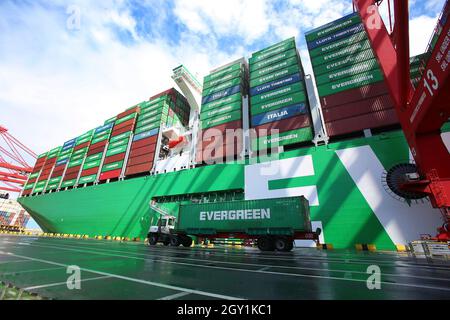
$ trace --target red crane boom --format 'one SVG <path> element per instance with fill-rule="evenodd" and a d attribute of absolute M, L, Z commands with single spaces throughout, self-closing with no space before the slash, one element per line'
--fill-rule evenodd
<path fill-rule="evenodd" d="M 450 232 L 448 225 L 450 218 L 450 155 L 441 137 L 441 129 L 443 125 L 450 117 L 450 84 L 448 80 L 450 57 L 449 53 L 450 41 L 450 21 L 449 17 L 450 4 L 447 0 L 439 23 L 440 35 L 428 61 L 421 80 L 415 90 L 410 81 L 409 46 L 409 9 L 407 0 L 394 0 L 394 15 L 395 21 L 393 32 L 389 34 L 378 11 L 378 7 L 383 0 L 353 0 L 354 7 L 360 14 L 373 49 L 380 63 L 403 130 L 416 163 L 420 179 L 406 181 L 400 188 L 413 192 L 426 194 L 430 199 L 433 206 L 442 210 L 446 224 L 441 229 L 439 238 L 445 240 L 450 239 Z"/>
<path fill-rule="evenodd" d="M 0 190 L 10 192 L 20 192 L 27 179 L 26 173 L 32 173 L 32 167 L 27 162 L 25 158 L 25 153 L 34 160 L 38 157 L 33 151 L 11 135 L 5 127 L 0 126 L 0 135 L 5 143 L 5 147 L 0 146 L 0 168 L 7 169 L 7 172 L 3 171 L 0 172 L 0 182 L 5 184 L 6 186 L 0 184 Z"/>

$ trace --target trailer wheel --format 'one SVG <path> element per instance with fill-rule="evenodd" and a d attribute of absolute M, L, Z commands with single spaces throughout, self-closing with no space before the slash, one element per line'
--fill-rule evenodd
<path fill-rule="evenodd" d="M 149 240 L 149 244 L 152 245 L 156 245 L 158 241 L 158 236 L 156 235 L 150 235 Z"/>
<path fill-rule="evenodd" d="M 192 245 L 192 241 L 193 241 L 191 237 L 187 236 L 185 237 L 184 237 L 182 241 L 182 245 L 185 247 L 190 247 Z"/>
<path fill-rule="evenodd" d="M 284 237 L 277 237 L 275 240 L 275 248 L 277 251 L 286 252 L 291 251 L 293 248 L 293 242 L 291 239 Z"/>
<path fill-rule="evenodd" d="M 174 236 L 170 238 L 170 245 L 176 247 L 180 245 L 180 238 L 179 240 L 178 236 Z"/>
<path fill-rule="evenodd" d="M 257 244 L 258 248 L 262 251 L 274 251 L 275 249 L 275 247 L 274 242 L 272 238 L 267 236 L 263 236 L 263 237 L 258 238 Z"/>

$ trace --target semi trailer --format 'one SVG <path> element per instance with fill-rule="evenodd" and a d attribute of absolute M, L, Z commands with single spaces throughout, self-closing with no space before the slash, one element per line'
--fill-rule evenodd
<path fill-rule="evenodd" d="M 205 239 L 231 238 L 244 239 L 255 239 L 258 247 L 262 251 L 292 251 L 294 244 L 294 240 L 313 240 L 318 244 L 321 231 L 319 228 L 313 232 L 310 219 L 309 202 L 304 196 L 257 200 L 246 200 L 219 202 L 211 202 L 180 204 L 178 208 L 178 212 L 170 213 L 158 206 L 157 202 L 153 201 L 150 204 L 151 208 L 160 214 L 157 225 L 151 225 L 148 234 L 148 241 L 151 246 L 161 242 L 165 245 L 190 247 L 193 241 L 192 236 Z"/>

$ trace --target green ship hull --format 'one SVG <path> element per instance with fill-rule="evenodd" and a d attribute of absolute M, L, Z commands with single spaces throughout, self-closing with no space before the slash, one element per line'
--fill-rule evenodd
<path fill-rule="evenodd" d="M 419 238 L 420 234 L 434 234 L 441 221 L 439 211 L 431 208 L 430 203 L 405 203 L 394 198 L 384 187 L 382 179 L 383 173 L 394 165 L 411 161 L 410 154 L 405 138 L 399 130 L 366 138 L 354 139 L 317 147 L 304 148 L 282 153 L 276 158 L 247 159 L 246 163 L 219 164 L 164 174 L 144 177 L 35 196 L 19 198 L 19 201 L 45 232 L 107 236 L 136 237 L 145 238 L 150 225 L 156 214 L 148 205 L 152 198 L 159 197 L 206 194 L 229 191 L 243 192 L 247 200 L 303 195 L 310 200 L 312 227 L 322 227 L 321 241 L 332 245 L 336 248 L 353 248 L 357 244 L 374 244 L 380 250 L 395 250 L 397 246 Z M 449 133 L 444 133 L 444 140 L 450 141 Z M 175 202 L 166 204 L 170 208 Z"/>

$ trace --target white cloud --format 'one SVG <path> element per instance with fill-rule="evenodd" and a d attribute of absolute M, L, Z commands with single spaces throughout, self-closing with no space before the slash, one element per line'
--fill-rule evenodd
<path fill-rule="evenodd" d="M 437 22 L 437 17 L 433 18 L 428 16 L 423 15 L 412 19 L 410 22 L 410 55 L 412 56 L 424 53 L 426 49 L 431 37 Z"/>
<path fill-rule="evenodd" d="M 268 5 L 268 0 L 217 0 L 213 1 L 195 0 L 175 0 L 174 12 L 180 21 L 188 27 L 191 31 L 206 34 L 213 32 L 218 36 L 234 36 L 238 35 L 251 42 L 261 36 L 268 31 L 269 26 Z"/>

